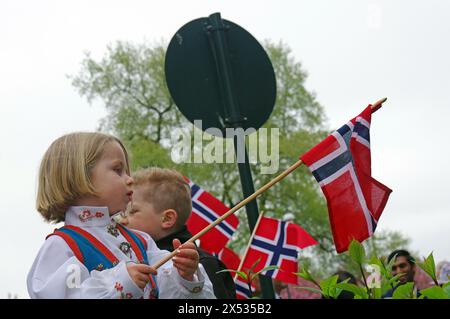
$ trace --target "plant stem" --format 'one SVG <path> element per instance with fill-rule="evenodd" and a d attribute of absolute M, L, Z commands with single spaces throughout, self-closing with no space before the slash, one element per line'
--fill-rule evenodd
<path fill-rule="evenodd" d="M 440 285 L 436 279 L 434 278 L 432 278 L 436 286 L 440 287 Z"/>
<path fill-rule="evenodd" d="M 312 282 L 320 289 L 321 289 L 320 285 L 315 281 L 317 280 L 315 280 L 311 277 Z"/>
<path fill-rule="evenodd" d="M 364 283 L 365 284 L 369 299 L 372 299 L 372 296 L 370 288 L 368 286 L 364 272 L 362 266 L 362 264 L 359 264 L 360 271 L 362 275 Z"/>
<path fill-rule="evenodd" d="M 253 293 L 251 284 L 252 284 L 251 276 L 252 272 L 251 269 L 248 274 L 246 275 L 248 275 L 247 280 L 250 296 L 250 300 L 253 296 Z"/>

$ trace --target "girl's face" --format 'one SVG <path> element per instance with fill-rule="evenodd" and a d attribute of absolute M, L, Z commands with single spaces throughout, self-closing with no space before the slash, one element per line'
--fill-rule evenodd
<path fill-rule="evenodd" d="M 98 206 L 107 206 L 111 215 L 125 210 L 127 205 L 131 200 L 133 179 L 126 173 L 126 160 L 125 155 L 119 143 L 114 141 L 106 144 L 103 153 L 101 157 L 91 171 L 91 181 L 98 196 L 91 196 L 82 201 L 83 205 Z"/>

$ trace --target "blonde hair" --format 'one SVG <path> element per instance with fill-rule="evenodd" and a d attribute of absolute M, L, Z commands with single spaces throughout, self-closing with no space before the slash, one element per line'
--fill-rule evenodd
<path fill-rule="evenodd" d="M 143 188 L 145 200 L 150 203 L 157 212 L 160 213 L 168 209 L 172 209 L 176 211 L 178 216 L 175 226 L 177 230 L 181 228 L 185 224 L 189 217 L 192 210 L 191 191 L 188 183 L 186 182 L 181 174 L 175 170 L 155 167 L 150 167 L 152 168 L 141 169 L 133 174 L 134 186 L 137 187 L 142 186 Z"/>
<path fill-rule="evenodd" d="M 36 208 L 47 222 L 60 222 L 65 220 L 65 213 L 69 206 L 73 205 L 75 201 L 86 195 L 97 195 L 92 183 L 90 177 L 91 170 L 100 158 L 104 150 L 105 145 L 110 142 L 118 142 L 124 152 L 126 161 L 125 168 L 128 174 L 130 174 L 129 162 L 128 155 L 124 146 L 120 140 L 113 136 L 101 133 L 87 132 L 78 132 L 65 135 L 59 138 L 52 143 L 44 155 L 39 170 L 37 198 L 36 201 Z"/>

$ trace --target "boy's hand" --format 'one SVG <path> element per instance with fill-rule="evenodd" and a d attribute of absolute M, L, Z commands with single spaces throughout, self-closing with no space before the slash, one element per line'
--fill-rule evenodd
<path fill-rule="evenodd" d="M 172 258 L 173 264 L 178 271 L 181 277 L 189 281 L 194 281 L 194 273 L 198 270 L 199 256 L 198 252 L 194 243 L 188 242 L 190 243 L 184 243 L 181 247 L 181 243 L 178 239 L 174 239 L 173 244 L 174 250 L 179 249 L 180 252 Z"/>
<path fill-rule="evenodd" d="M 150 266 L 149 265 L 132 263 L 128 263 L 126 266 L 129 274 L 132 279 L 136 284 L 139 288 L 144 289 L 149 280 L 150 273 L 151 274 L 157 275 L 157 271 Z"/>

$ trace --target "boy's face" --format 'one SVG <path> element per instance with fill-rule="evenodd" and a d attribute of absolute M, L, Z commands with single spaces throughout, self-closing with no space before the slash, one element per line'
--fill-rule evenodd
<path fill-rule="evenodd" d="M 163 237 L 162 220 L 163 214 L 155 210 L 152 204 L 148 202 L 145 198 L 145 194 L 144 187 L 139 186 L 134 188 L 133 198 L 132 203 L 131 209 L 128 215 L 124 220 L 123 224 L 130 228 L 142 231 L 148 234 L 155 240 L 157 240 Z"/>
<path fill-rule="evenodd" d="M 89 196 L 84 200 L 83 205 L 100 206 L 107 206 L 110 214 L 112 215 L 121 211 L 125 211 L 128 203 L 131 199 L 133 179 L 126 173 L 126 160 L 125 155 L 119 143 L 115 142 L 110 142 L 105 145 L 105 148 L 101 157 L 92 169 L 90 175 L 91 181 L 95 190 L 98 194 L 98 196 Z"/>

